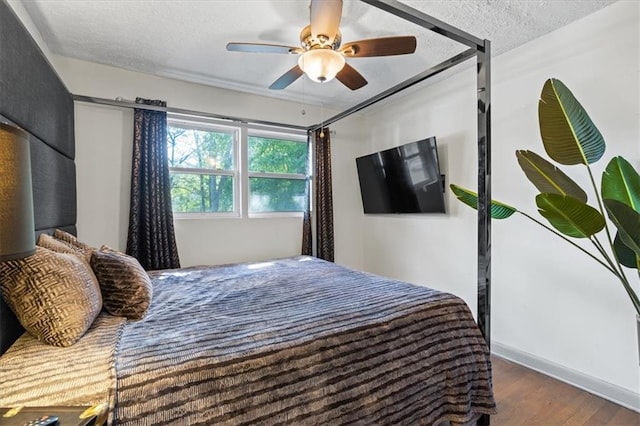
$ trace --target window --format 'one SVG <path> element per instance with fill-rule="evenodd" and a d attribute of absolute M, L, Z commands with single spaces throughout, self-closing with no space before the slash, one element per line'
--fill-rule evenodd
<path fill-rule="evenodd" d="M 304 211 L 305 205 L 305 195 L 307 175 L 308 153 L 306 141 L 287 140 L 271 135 L 249 135 L 248 141 L 249 210 L 251 213 Z"/>
<path fill-rule="evenodd" d="M 204 121 L 194 121 L 170 117 L 168 121 L 168 150 L 173 210 L 177 217 L 191 217 L 195 214 L 214 216 L 246 217 L 253 215 L 267 215 L 303 211 L 305 207 L 305 193 L 308 175 L 309 156 L 305 133 L 289 133 L 248 126 L 232 126 Z"/>
<path fill-rule="evenodd" d="M 170 121 L 168 128 L 168 151 L 173 211 L 177 213 L 237 213 L 236 200 L 238 176 L 237 162 L 237 129 L 202 125 L 195 127 L 189 123 Z"/>

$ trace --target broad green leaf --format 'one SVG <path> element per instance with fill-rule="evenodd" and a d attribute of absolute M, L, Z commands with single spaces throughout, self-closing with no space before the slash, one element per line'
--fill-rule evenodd
<path fill-rule="evenodd" d="M 586 203 L 587 199 L 587 195 L 583 189 L 557 167 L 532 151 L 517 150 L 516 153 L 519 165 L 527 177 L 541 193 L 554 193 L 562 195 L 569 195 Z"/>
<path fill-rule="evenodd" d="M 478 197 L 477 193 L 451 183 L 450 187 L 453 192 L 461 202 L 477 210 L 478 201 Z M 490 214 L 493 219 L 505 219 L 517 212 L 516 208 L 510 206 L 492 199 L 490 209 Z"/>
<path fill-rule="evenodd" d="M 591 164 L 601 158 L 605 151 L 605 143 L 603 137 L 582 106 L 575 98 L 571 92 L 560 80 L 550 79 L 545 82 L 539 103 L 539 122 L 541 135 L 545 149 L 550 158 L 559 163 L 565 165 L 582 164 L 586 165 Z"/>
<path fill-rule="evenodd" d="M 625 204 L 617 200 L 605 199 L 604 203 L 610 219 L 614 224 L 617 227 L 620 238 L 625 245 L 639 256 L 640 256 L 640 214 Z"/>
<path fill-rule="evenodd" d="M 601 186 L 602 199 L 611 199 L 619 201 L 625 204 L 640 213 L 640 176 L 635 170 L 630 163 L 626 161 L 623 157 L 618 156 L 611 159 L 602 175 Z"/>
<path fill-rule="evenodd" d="M 540 214 L 547 219 L 554 228 L 565 235 L 577 238 L 588 238 L 602 230 L 605 225 L 605 220 L 598 210 L 577 199 L 570 196 L 565 196 L 557 194 L 550 194 L 546 193 L 537 195 L 536 201 Z"/>
<path fill-rule="evenodd" d="M 616 256 L 621 264 L 627 267 L 635 269 L 637 268 L 638 261 L 640 260 L 640 256 L 637 256 L 636 253 L 624 244 L 620 236 L 620 233 L 617 233 L 615 238 L 613 247 L 616 254 Z"/>

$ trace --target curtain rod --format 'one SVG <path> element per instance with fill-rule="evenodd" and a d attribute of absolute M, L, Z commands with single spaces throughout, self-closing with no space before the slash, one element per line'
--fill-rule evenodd
<path fill-rule="evenodd" d="M 198 116 L 246 124 L 254 124 L 272 127 L 299 130 L 307 132 L 326 127 L 355 113 L 425 80 L 459 64 L 471 58 L 477 54 L 477 50 L 472 48 L 464 51 L 382 92 L 322 122 L 307 126 L 293 125 L 268 121 L 249 119 L 187 109 L 141 104 L 120 98 L 111 99 L 72 94 L 74 101 L 126 108 L 151 110 L 178 114 Z"/>
<path fill-rule="evenodd" d="M 306 131 L 310 129 L 306 126 L 294 125 L 261 120 L 242 118 L 212 113 L 173 107 L 165 107 L 141 104 L 119 98 L 115 100 L 104 98 L 86 96 L 73 94 L 72 97 L 74 101 L 104 105 L 119 107 L 124 108 L 150 110 L 171 113 L 204 117 L 246 124 L 255 124 L 279 128 L 285 128 Z"/>

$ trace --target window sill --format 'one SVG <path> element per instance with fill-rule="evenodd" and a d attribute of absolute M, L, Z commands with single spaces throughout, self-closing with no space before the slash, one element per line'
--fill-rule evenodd
<path fill-rule="evenodd" d="M 236 213 L 177 213 L 173 212 L 173 220 L 216 220 L 220 219 L 224 220 L 229 219 L 271 219 L 294 218 L 303 218 L 303 212 L 276 212 L 250 213 L 243 217 Z"/>
<path fill-rule="evenodd" d="M 281 218 L 303 218 L 303 212 L 266 212 L 262 213 L 249 213 L 247 217 L 250 219 L 258 219 Z"/>
<path fill-rule="evenodd" d="M 223 213 L 178 213 L 174 212 L 173 215 L 174 220 L 199 220 L 222 219 L 239 219 L 241 218 L 239 214 L 235 212 Z"/>

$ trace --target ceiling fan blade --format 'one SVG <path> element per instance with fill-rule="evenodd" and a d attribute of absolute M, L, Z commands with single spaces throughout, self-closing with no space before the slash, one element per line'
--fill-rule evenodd
<path fill-rule="evenodd" d="M 303 70 L 297 65 L 285 73 L 269 86 L 269 89 L 276 90 L 281 90 L 287 87 L 304 74 Z"/>
<path fill-rule="evenodd" d="M 254 53 L 278 53 L 293 54 L 302 53 L 303 51 L 301 48 L 295 47 L 271 44 L 249 43 L 229 42 L 226 47 L 228 51 L 232 51 Z"/>
<path fill-rule="evenodd" d="M 363 40 L 346 43 L 340 50 L 346 57 L 372 57 L 398 55 L 415 53 L 417 42 L 415 36 L 397 36 L 395 37 L 387 37 Z"/>
<path fill-rule="evenodd" d="M 317 40 L 321 40 L 321 36 L 324 36 L 328 39 L 325 44 L 328 45 L 332 44 L 339 31 L 339 27 L 341 19 L 343 2 L 342 0 L 311 0 L 310 9 L 310 24 L 312 36 Z"/>
<path fill-rule="evenodd" d="M 347 87 L 352 90 L 356 90 L 368 84 L 367 80 L 356 70 L 348 64 L 345 63 L 344 67 L 337 73 L 336 78 Z"/>

